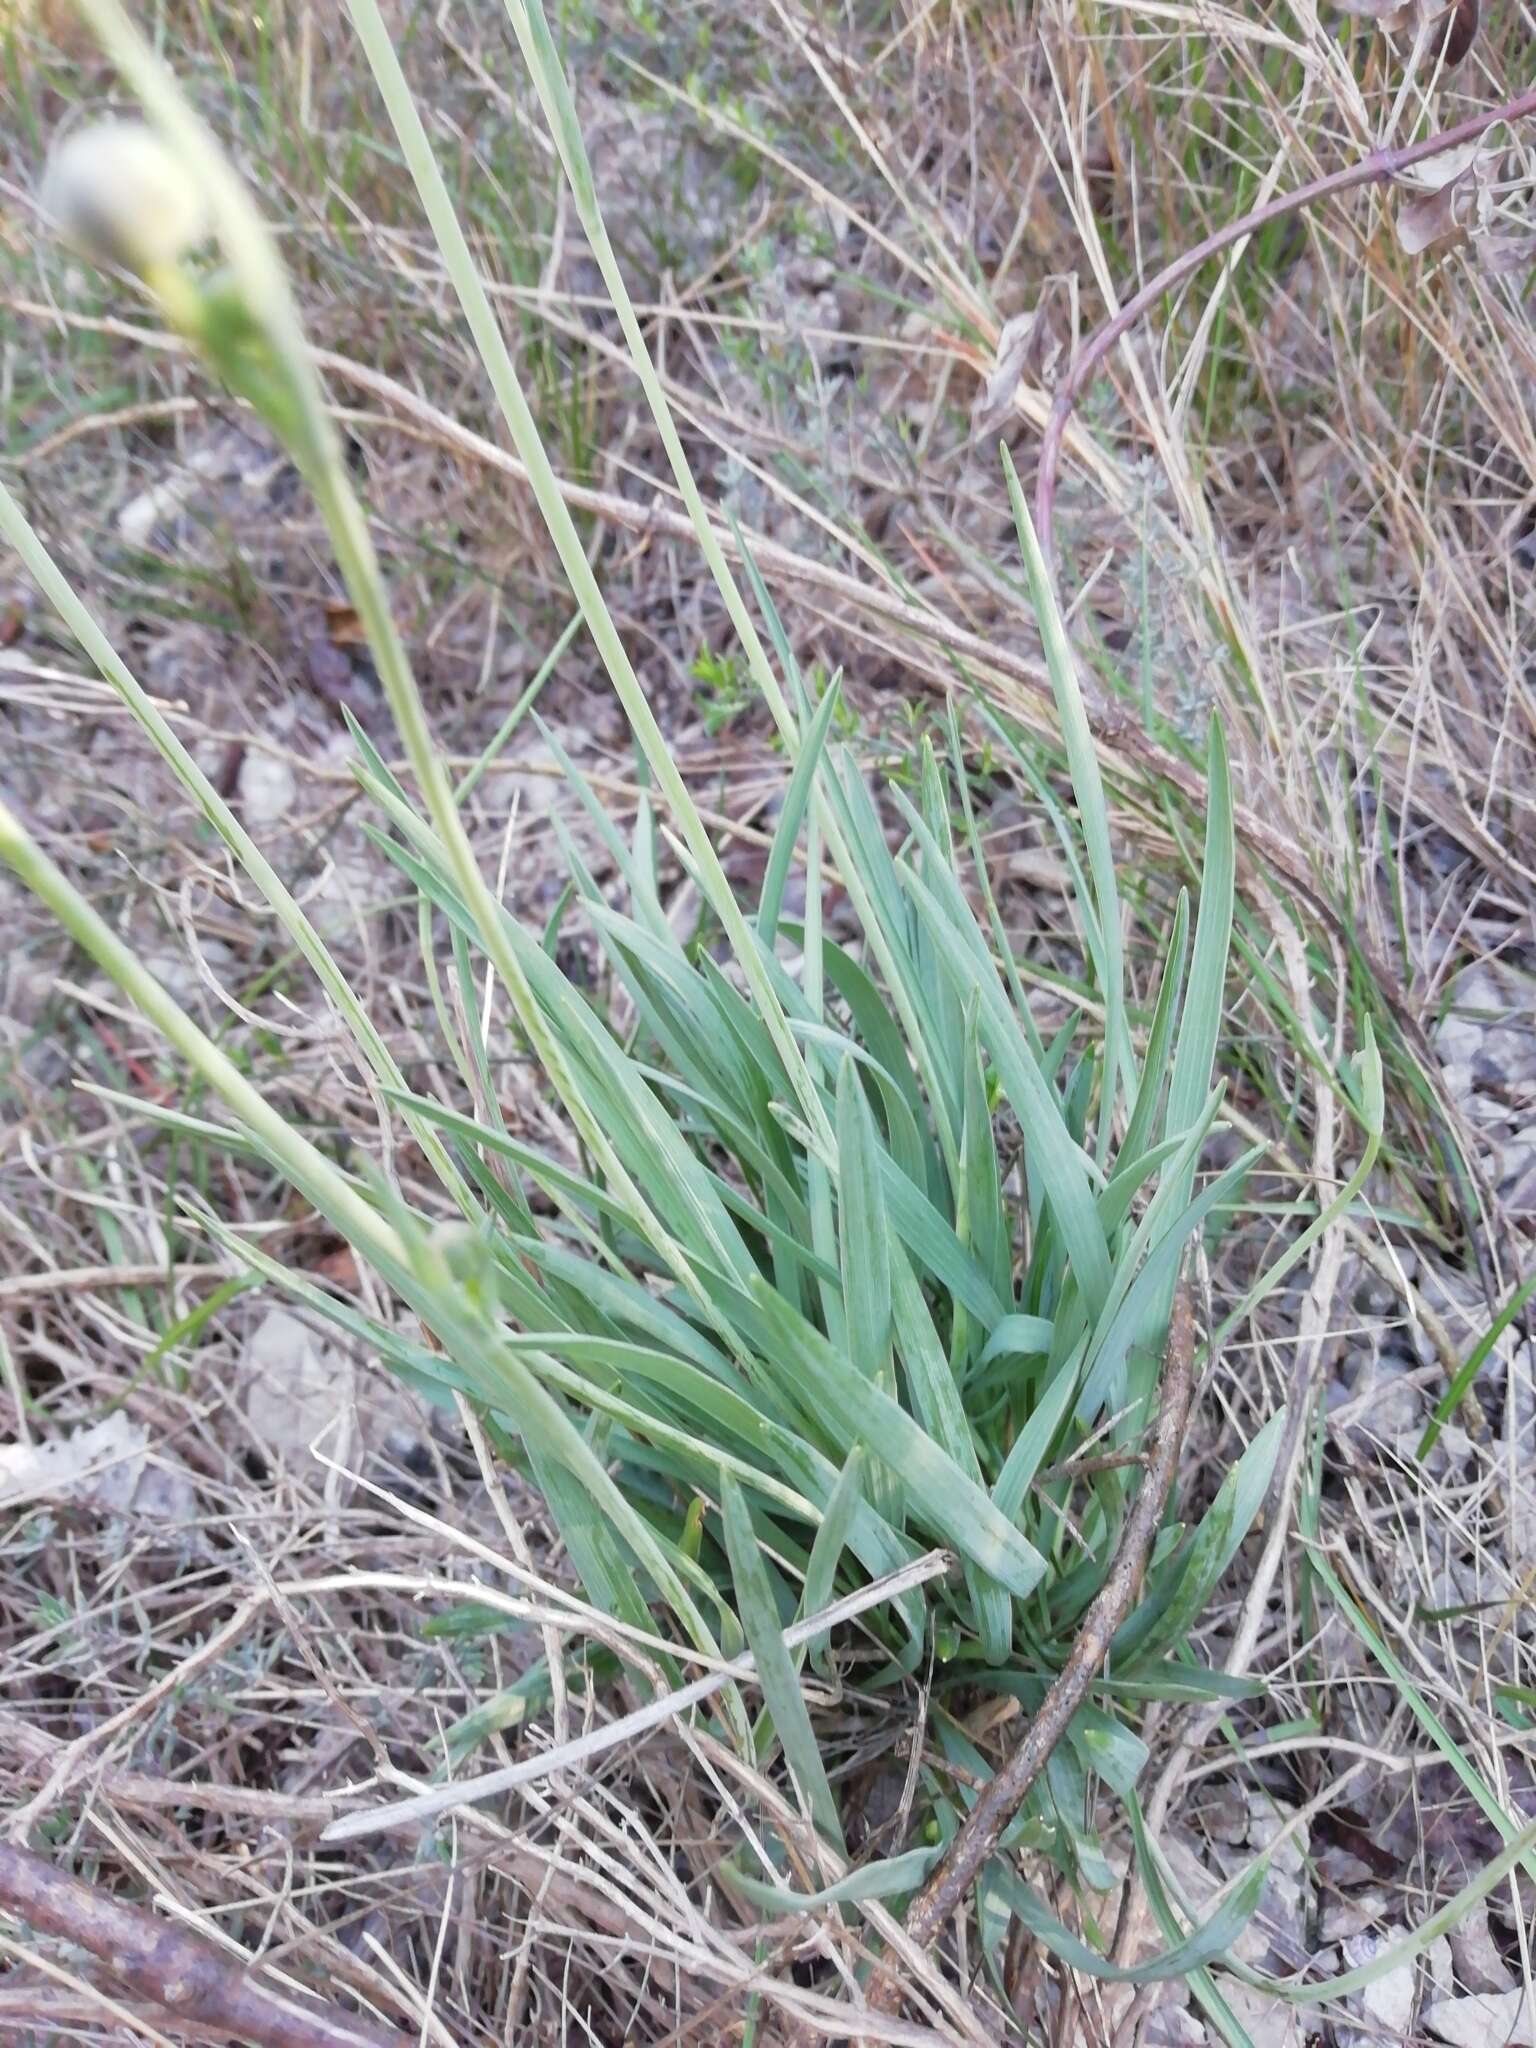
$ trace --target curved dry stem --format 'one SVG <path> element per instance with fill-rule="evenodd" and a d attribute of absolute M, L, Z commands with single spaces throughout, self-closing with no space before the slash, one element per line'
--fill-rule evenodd
<path fill-rule="evenodd" d="M 1107 355 L 1161 298 L 1197 273 L 1208 260 L 1244 238 L 1319 201 L 1363 186 L 1387 183 L 1423 161 L 1480 139 L 1490 128 L 1536 114 L 1536 89 L 1529 89 L 1514 98 L 1407 146 L 1377 150 L 1351 165 L 1323 175 L 1251 211 L 1209 235 L 1163 268 L 1084 344 L 1071 361 L 1054 398 L 1042 440 L 1035 493 L 1035 527 L 1048 564 L 1054 562 L 1054 507 L 1065 431 L 1078 402 Z"/>

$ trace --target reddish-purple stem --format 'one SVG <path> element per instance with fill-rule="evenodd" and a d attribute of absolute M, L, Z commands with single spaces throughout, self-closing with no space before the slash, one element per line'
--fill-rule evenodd
<path fill-rule="evenodd" d="M 1041 443 L 1035 502 L 1035 524 L 1046 562 L 1053 562 L 1054 506 L 1064 431 L 1080 396 L 1108 353 L 1154 304 L 1200 269 L 1205 262 L 1237 241 L 1324 198 L 1366 185 L 1388 182 L 1422 161 L 1477 140 L 1495 124 L 1536 114 L 1536 88 L 1492 110 L 1474 115 L 1453 127 L 1402 147 L 1377 150 L 1353 165 L 1321 176 L 1257 209 L 1213 233 L 1165 267 L 1094 334 L 1072 360 L 1057 391 Z"/>

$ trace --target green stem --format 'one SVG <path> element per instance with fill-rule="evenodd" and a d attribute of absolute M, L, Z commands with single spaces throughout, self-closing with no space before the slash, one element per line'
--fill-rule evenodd
<path fill-rule="evenodd" d="M 408 1255 L 400 1237 L 362 1198 L 342 1171 L 290 1125 L 174 1000 L 34 840 L 4 802 L 0 800 L 0 857 L 44 904 L 61 925 L 233 1112 L 297 1187 L 366 1255 L 386 1265 L 401 1265 Z"/>
<path fill-rule="evenodd" d="M 294 897 L 111 644 L 100 625 L 67 580 L 8 489 L 0 481 L 0 531 L 102 677 L 114 689 L 202 811 L 204 817 L 258 887 L 294 945 L 336 1007 L 380 1082 L 392 1090 L 407 1092 L 404 1076 L 369 1014 Z M 406 1112 L 411 1135 L 468 1218 L 479 1214 L 478 1206 L 438 1134 L 423 1118 Z"/>

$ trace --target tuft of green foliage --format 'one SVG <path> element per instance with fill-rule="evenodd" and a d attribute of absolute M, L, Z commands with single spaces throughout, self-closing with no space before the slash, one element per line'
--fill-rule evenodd
<path fill-rule="evenodd" d="M 295 938 L 375 1085 L 441 1181 L 441 1200 L 416 1207 L 374 1162 L 340 1167 L 292 1128 L 177 1006 L 3 809 L 0 851 L 232 1113 L 230 1127 L 136 1104 L 174 1129 L 253 1152 L 286 1177 L 416 1313 L 433 1341 L 417 1341 L 280 1267 L 209 1215 L 202 1222 L 255 1272 L 285 1285 L 434 1400 L 471 1400 L 545 1503 L 592 1605 L 677 1650 L 655 1668 L 670 1683 L 690 1646 L 714 1659 L 752 1649 L 762 1715 L 731 1685 L 712 1704 L 722 1738 L 790 1780 L 811 1829 L 778 1842 L 786 1874 L 821 1865 L 827 1904 L 912 1891 L 950 1838 L 988 1768 L 962 1720 L 978 1696 L 1038 1707 L 1104 1577 L 1128 1508 L 1182 1258 L 1237 1203 L 1254 1151 L 1196 1188 L 1222 1099 L 1212 1083 L 1234 914 L 1233 808 L 1221 733 L 1213 730 L 1199 915 L 1181 898 L 1168 923 L 1155 1002 L 1139 1034 L 1128 1009 L 1110 816 L 1066 634 L 1010 467 L 1023 564 L 1052 678 L 1072 793 L 1068 807 L 1013 728 L 988 716 L 988 739 L 1033 789 L 1069 869 L 1090 1004 L 1045 1036 L 1030 1007 L 982 856 L 957 711 L 944 758 L 927 742 L 905 783 L 874 791 L 838 733 L 840 687 L 803 676 L 771 596 L 748 562 L 749 605 L 699 501 L 605 238 L 564 78 L 536 0 L 509 7 L 588 233 L 742 646 L 742 673 L 770 704 L 792 767 L 766 865 L 751 902 L 737 898 L 640 688 L 564 505 L 373 0 L 351 8 L 584 621 L 608 667 L 654 782 L 627 844 L 574 770 L 571 781 L 621 880 L 615 901 L 569 843 L 570 896 L 604 960 L 599 995 L 561 970 L 554 939 L 511 916 L 482 879 L 425 716 L 280 266 L 246 196 L 114 0 L 86 9 L 188 175 L 204 177 L 227 272 L 180 264 L 146 280 L 210 367 L 249 398 L 294 454 L 322 509 L 410 762 L 401 776 L 356 727 L 356 769 L 380 848 L 415 893 L 428 984 L 456 983 L 460 1017 L 482 1019 L 494 989 L 502 1025 L 530 1051 L 568 1144 L 541 1148 L 509 1130 L 482 1035 L 449 1045 L 461 1085 L 452 1100 L 413 1092 L 316 932 L 138 688 L 6 494 L 0 524 Z M 1265 1497 L 1282 1416 L 1256 1436 L 1194 1528 L 1168 1524 L 1098 1685 L 1002 1845 L 1029 1848 L 1078 1886 L 1113 1882 L 1092 1818 L 1098 1783 L 1130 1800 L 1146 1754 L 1133 1722 L 1146 1700 L 1224 1699 L 1244 1689 L 1194 1661 L 1187 1641 Z M 931 1669 L 935 1757 L 916 1774 L 915 1847 L 848 1874 L 840 1708 L 809 1705 L 802 1659 L 842 1691 L 895 1700 Z M 982 1952 L 995 1963 L 1014 1915 L 1076 1967 L 1116 1976 L 1177 1975 L 1226 1952 L 1258 1894 L 1255 1877 L 1153 1962 L 1114 1970 L 1048 1913 L 1005 1852 L 982 1887 Z M 956 1569 L 863 1614 L 857 1627 L 792 1650 L 784 1631 L 939 1545 Z M 662 901 L 663 839 L 700 905 L 684 931 Z M 1360 1063 L 1364 1123 L 1380 1134 L 1380 1074 L 1369 1039 Z M 532 1707 L 529 1681 L 476 1718 L 488 1732 Z M 834 883 L 849 907 L 834 936 L 823 916 Z M 781 1890 L 737 1872 L 743 1892 L 783 1903 Z"/>

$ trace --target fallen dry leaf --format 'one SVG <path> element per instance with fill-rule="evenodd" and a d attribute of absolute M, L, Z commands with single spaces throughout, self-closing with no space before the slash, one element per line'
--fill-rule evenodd
<path fill-rule="evenodd" d="M 345 600 L 326 600 L 324 607 L 327 635 L 331 643 L 337 647 L 360 646 L 366 647 L 368 643 L 367 632 L 354 606 Z"/>
<path fill-rule="evenodd" d="M 1034 307 L 1007 320 L 1001 331 L 992 365 L 973 404 L 973 431 L 979 435 L 991 431 L 1009 411 L 1020 382 L 1027 376 L 1036 382 L 1047 381 L 1066 342 L 1065 325 L 1059 310 L 1059 295 L 1049 283 Z"/>
<path fill-rule="evenodd" d="M 195 1495 L 188 1476 L 160 1458 L 151 1458 L 149 1433 L 119 1408 L 98 1423 L 41 1443 L 0 1445 L 0 1505 L 11 1509 L 37 1499 L 64 1502 L 109 1514 L 134 1514 L 158 1520 L 186 1520 L 195 1512 Z"/>
<path fill-rule="evenodd" d="M 1457 0 L 1457 4 L 1449 10 L 1450 18 L 1443 54 L 1445 64 L 1453 67 L 1460 64 L 1469 52 L 1476 38 L 1480 23 L 1480 11 L 1479 0 Z"/>
<path fill-rule="evenodd" d="M 1496 215 L 1494 186 L 1506 153 L 1506 142 L 1484 137 L 1463 146 L 1440 152 L 1402 173 L 1399 184 L 1416 188 L 1399 202 L 1396 218 L 1397 237 L 1407 253 L 1416 254 L 1440 240 L 1464 231 L 1478 240 L 1489 238 Z"/>
<path fill-rule="evenodd" d="M 1456 0 L 1448 7 L 1443 0 L 1333 0 L 1341 12 L 1372 21 L 1388 32 L 1439 27 L 1441 35 L 1428 37 L 1428 49 L 1453 67 L 1464 59 L 1475 41 L 1480 21 L 1479 0 Z"/>
<path fill-rule="evenodd" d="M 242 1379 L 242 1401 L 256 1441 L 277 1461 L 301 1468 L 310 1464 L 315 1443 L 347 1464 L 361 1450 L 418 1441 L 425 1432 L 420 1413 L 407 1391 L 383 1374 L 362 1372 L 344 1349 L 326 1340 L 290 1309 L 279 1306 L 266 1312 L 248 1342 Z"/>
<path fill-rule="evenodd" d="M 1456 232 L 1459 226 L 1456 203 L 1457 182 L 1453 180 L 1440 189 L 1421 193 L 1405 199 L 1398 206 L 1395 223 L 1398 240 L 1405 252 L 1413 256 Z"/>

